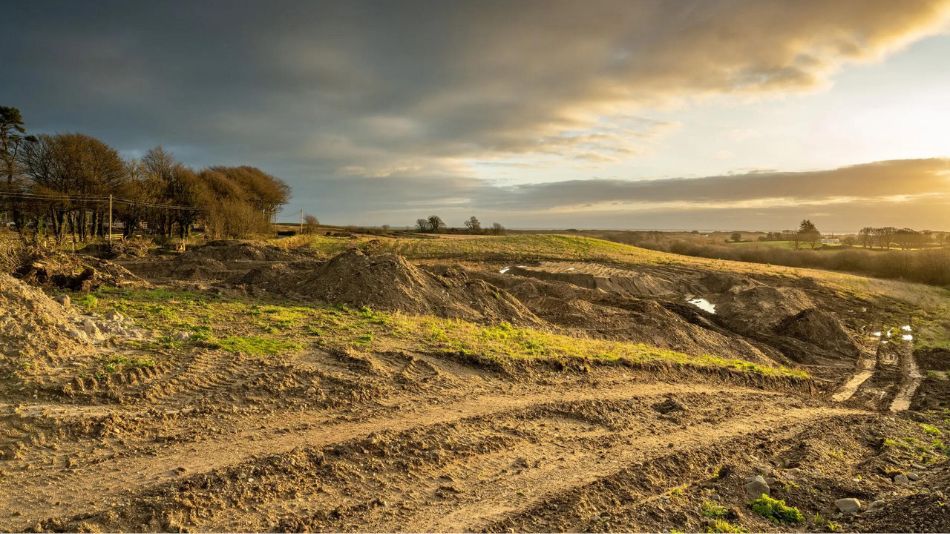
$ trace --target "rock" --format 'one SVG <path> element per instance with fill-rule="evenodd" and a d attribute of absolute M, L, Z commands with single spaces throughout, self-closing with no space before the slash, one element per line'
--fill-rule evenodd
<path fill-rule="evenodd" d="M 69 307 L 71 304 L 71 300 L 70 296 L 66 294 L 61 294 L 63 295 L 58 295 L 55 300 L 65 307 Z"/>
<path fill-rule="evenodd" d="M 762 496 L 763 494 L 768 495 L 770 494 L 770 487 L 761 475 L 758 475 L 748 480 L 744 488 L 749 499 L 756 499 Z"/>
<path fill-rule="evenodd" d="M 105 318 L 110 321 L 118 323 L 121 323 L 125 321 L 125 317 L 118 312 L 114 310 L 110 310 L 105 314 Z"/>
<path fill-rule="evenodd" d="M 82 321 L 80 326 L 90 339 L 95 340 L 101 340 L 103 336 L 96 323 L 89 318 L 82 319 Z"/>
<path fill-rule="evenodd" d="M 909 484 L 910 481 L 909 477 L 903 474 L 898 474 L 893 477 L 893 482 L 898 485 L 904 485 Z"/>
<path fill-rule="evenodd" d="M 855 513 L 861 510 L 861 501 L 856 498 L 843 498 L 835 501 L 835 505 L 840 512 L 847 514 Z"/>
<path fill-rule="evenodd" d="M 872 502 L 868 505 L 868 510 L 876 510 L 884 507 L 885 503 L 884 501 L 880 500 L 876 500 Z"/>
<path fill-rule="evenodd" d="M 187 332 L 181 331 L 177 331 L 173 336 L 174 339 L 180 341 L 187 341 L 191 339 L 191 334 Z"/>
<path fill-rule="evenodd" d="M 664 414 L 681 411 L 687 411 L 687 407 L 673 398 L 668 398 L 661 402 L 655 404 L 651 407 L 658 412 Z"/>
<path fill-rule="evenodd" d="M 919 480 L 919 475 L 916 473 L 911 472 L 906 474 L 907 478 L 911 481 L 915 481 Z"/>

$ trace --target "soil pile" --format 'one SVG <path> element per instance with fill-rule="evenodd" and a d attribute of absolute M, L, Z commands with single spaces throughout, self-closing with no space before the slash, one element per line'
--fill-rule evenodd
<path fill-rule="evenodd" d="M 147 285 L 145 281 L 132 273 L 126 268 L 111 262 L 90 256 L 68 254 L 37 249 L 30 252 L 14 272 L 15 276 L 32 285 L 65 289 L 76 291 L 89 291 L 103 285 L 119 287 Z"/>
<path fill-rule="evenodd" d="M 776 333 L 811 343 L 824 349 L 846 355 L 857 355 L 859 349 L 843 324 L 834 315 L 812 307 L 784 320 L 776 327 Z"/>
<path fill-rule="evenodd" d="M 30 361 L 40 358 L 53 359 L 85 352 L 92 346 L 87 335 L 75 323 L 80 319 L 77 315 L 49 297 L 39 289 L 34 288 L 4 273 L 0 273 L 0 356 L 8 363 L 15 361 Z"/>
<path fill-rule="evenodd" d="M 737 357 L 761 363 L 774 364 L 780 354 L 758 348 L 742 338 L 720 328 L 690 306 L 633 297 L 593 288 L 584 288 L 558 281 L 546 281 L 534 276 L 527 278 L 509 275 L 513 268 L 506 273 L 486 276 L 488 280 L 506 289 L 530 310 L 543 320 L 566 329 L 571 333 L 590 337 L 638 342 L 671 349 L 698 356 L 712 354 L 727 357 Z"/>
<path fill-rule="evenodd" d="M 738 332 L 757 332 L 770 331 L 783 321 L 807 309 L 816 307 L 813 302 L 804 291 L 796 288 L 766 286 L 762 285 L 753 287 L 737 286 L 718 296 L 710 299 L 717 307 L 717 316 L 732 329 Z"/>
<path fill-rule="evenodd" d="M 84 253 L 100 258 L 112 260 L 117 259 L 125 260 L 143 258 L 147 256 L 151 250 L 158 248 L 151 241 L 144 239 L 123 239 L 121 240 L 116 240 L 110 243 L 102 243 L 87 245 L 83 250 Z"/>
<path fill-rule="evenodd" d="M 506 274 L 537 278 L 542 280 L 568 283 L 582 288 L 601 291 L 621 296 L 632 297 L 661 296 L 670 295 L 676 292 L 675 285 L 669 280 L 655 274 L 639 271 L 615 269 L 597 264 L 542 264 L 536 267 L 520 265 L 505 268 Z"/>
<path fill-rule="evenodd" d="M 240 278 L 255 269 L 277 262 L 290 262 L 306 260 L 304 256 L 270 245 L 234 240 L 211 241 L 206 245 L 194 248 L 180 254 L 163 256 L 124 263 L 137 274 L 151 280 L 161 281 L 169 279 L 181 281 L 218 281 L 229 280 L 240 284 Z"/>
<path fill-rule="evenodd" d="M 416 267 L 400 256 L 392 253 L 367 254 L 357 249 L 351 249 L 312 269 L 294 272 L 288 268 L 272 267 L 266 272 L 258 272 L 248 276 L 277 278 L 268 289 L 282 294 L 353 306 L 366 306 L 377 309 L 492 322 L 506 321 L 518 324 L 534 324 L 540 321 L 516 299 L 504 291 L 482 280 L 470 278 L 462 269 L 451 268 L 436 272 L 429 272 Z"/>
<path fill-rule="evenodd" d="M 211 259 L 223 262 L 242 261 L 292 261 L 301 257 L 275 246 L 236 240 L 217 240 L 200 247 L 194 248 L 182 254 L 180 258 L 189 260 L 202 259 Z"/>

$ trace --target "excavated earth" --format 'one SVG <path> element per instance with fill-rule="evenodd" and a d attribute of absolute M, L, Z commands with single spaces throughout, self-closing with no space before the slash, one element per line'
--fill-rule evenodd
<path fill-rule="evenodd" d="M 0 531 L 721 531 L 728 525 L 752 531 L 950 531 L 948 451 L 934 444 L 947 430 L 946 351 L 914 355 L 913 344 L 873 336 L 873 330 L 900 324 L 882 313 L 880 303 L 844 297 L 811 279 L 730 274 L 670 265 L 628 269 L 581 261 L 509 265 L 430 261 L 415 264 L 393 254 L 351 249 L 329 260 L 249 242 L 217 242 L 180 254 L 127 255 L 105 265 L 128 270 L 140 283 L 290 302 L 300 306 L 330 304 L 442 316 L 492 324 L 503 321 L 574 336 L 641 342 L 697 355 L 714 354 L 808 369 L 813 378 L 805 384 L 667 367 L 513 365 L 488 367 L 466 356 L 418 351 L 359 352 L 310 348 L 279 358 L 264 358 L 199 346 L 182 348 L 155 364 L 102 377 L 77 378 L 74 371 L 89 355 L 137 356 L 126 339 L 149 338 L 149 325 L 132 325 L 120 316 L 86 316 L 50 297 L 63 292 L 35 278 L 0 277 Z M 744 486 L 754 476 L 763 476 L 772 496 L 800 509 L 801 522 L 786 523 L 754 513 Z M 858 498 L 863 506 L 855 513 L 840 512 L 836 499 Z"/>

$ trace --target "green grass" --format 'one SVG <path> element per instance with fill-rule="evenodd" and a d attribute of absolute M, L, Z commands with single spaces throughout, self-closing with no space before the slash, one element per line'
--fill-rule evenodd
<path fill-rule="evenodd" d="M 753 511 L 775 523 L 792 523 L 796 524 L 804 521 L 804 516 L 798 508 L 787 505 L 784 500 L 775 499 L 765 494 L 749 503 Z"/>
<path fill-rule="evenodd" d="M 716 518 L 722 518 L 726 516 L 728 512 L 727 508 L 719 504 L 712 501 L 704 500 L 701 506 L 701 512 L 703 516 L 715 519 Z"/>
<path fill-rule="evenodd" d="M 933 425 L 925 423 L 919 423 L 919 425 L 924 432 L 929 435 L 936 437 L 942 437 L 943 433 L 940 429 Z"/>
<path fill-rule="evenodd" d="M 620 362 L 642 364 L 663 362 L 676 365 L 705 368 L 724 368 L 767 376 L 808 377 L 807 372 L 781 367 L 767 367 L 743 360 L 710 355 L 692 356 L 671 350 L 635 343 L 577 338 L 503 323 L 498 325 L 486 326 L 461 321 L 427 317 L 407 316 L 399 314 L 393 316 L 395 327 L 404 332 L 418 330 L 424 334 L 423 340 L 430 349 L 478 355 L 495 360 L 553 359 L 557 360 L 578 359 L 606 362 Z"/>
<path fill-rule="evenodd" d="M 137 321 L 157 329 L 162 337 L 160 343 L 140 342 L 139 348 L 166 351 L 184 350 L 194 345 L 257 356 L 272 356 L 295 353 L 312 344 L 326 349 L 393 350 L 463 354 L 493 362 L 532 360 L 620 363 L 637 365 L 662 364 L 686 368 L 723 369 L 755 375 L 805 379 L 807 372 L 783 367 L 768 367 L 732 357 L 713 355 L 693 356 L 670 350 L 636 343 L 579 338 L 503 323 L 489 326 L 458 320 L 384 312 L 367 308 L 354 309 L 343 306 L 305 306 L 264 303 L 248 298 L 205 297 L 188 291 L 109 289 L 97 293 L 101 310 L 116 309 Z M 183 340 L 180 331 L 191 334 Z"/>
<path fill-rule="evenodd" d="M 302 349 L 302 345 L 299 343 L 280 339 L 257 336 L 230 336 L 212 341 L 213 344 L 226 351 L 254 356 L 271 356 L 296 352 Z"/>
<path fill-rule="evenodd" d="M 706 532 L 709 533 L 745 533 L 747 530 L 724 519 L 715 519 L 707 525 Z"/>

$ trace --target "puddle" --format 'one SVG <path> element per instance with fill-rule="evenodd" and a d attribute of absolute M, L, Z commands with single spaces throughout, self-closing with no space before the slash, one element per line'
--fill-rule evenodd
<path fill-rule="evenodd" d="M 501 274 L 504 274 L 508 272 L 510 269 L 510 267 L 505 267 L 499 270 L 500 275 Z"/>
<path fill-rule="evenodd" d="M 695 298 L 689 299 L 688 297 L 687 302 L 707 312 L 712 314 L 716 314 L 716 305 L 703 298 Z"/>

